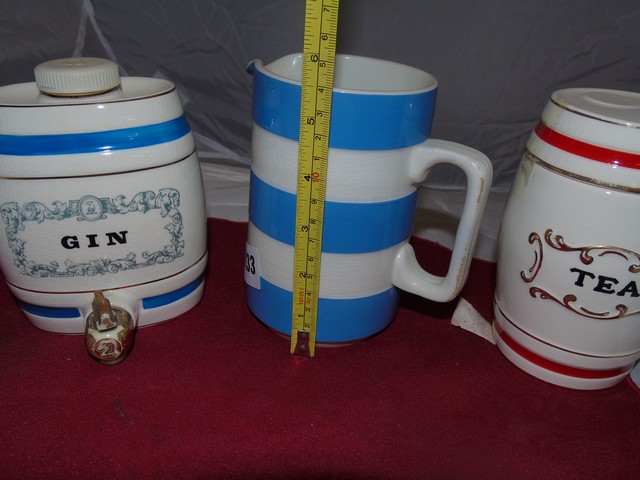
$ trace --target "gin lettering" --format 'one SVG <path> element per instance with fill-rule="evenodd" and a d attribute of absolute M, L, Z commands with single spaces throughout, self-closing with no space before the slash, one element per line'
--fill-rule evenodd
<path fill-rule="evenodd" d="M 100 246 L 101 244 L 99 240 L 99 234 L 89 234 L 85 236 L 86 241 L 81 242 L 77 235 L 63 236 L 60 242 L 65 249 L 81 249 L 84 243 L 87 248 L 95 248 Z M 110 246 L 122 244 L 126 244 L 127 240 L 126 236 L 129 231 L 121 231 L 119 232 L 108 232 L 103 235 L 106 237 L 106 245 Z"/>
<path fill-rule="evenodd" d="M 631 281 L 621 288 L 620 287 L 620 282 L 617 278 L 601 275 L 597 275 L 591 272 L 577 268 L 571 268 L 570 272 L 579 274 L 574 284 L 579 287 L 583 287 L 592 288 L 593 291 L 606 294 L 614 294 L 618 296 L 626 296 L 627 294 L 632 297 L 640 297 L 637 284 L 635 281 Z"/>

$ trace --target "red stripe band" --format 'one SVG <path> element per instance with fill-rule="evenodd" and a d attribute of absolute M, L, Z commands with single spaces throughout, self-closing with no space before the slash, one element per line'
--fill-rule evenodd
<path fill-rule="evenodd" d="M 569 153 L 600 162 L 635 169 L 640 169 L 640 155 L 606 148 L 583 142 L 559 133 L 541 122 L 535 127 L 535 132 L 540 139 L 553 146 Z"/>
<path fill-rule="evenodd" d="M 542 368 L 562 375 L 579 378 L 588 379 L 604 379 L 611 378 L 628 373 L 634 365 L 632 364 L 627 366 L 604 370 L 595 370 L 569 366 L 552 361 L 533 352 L 523 346 L 517 342 L 504 331 L 498 324 L 494 322 L 497 331 L 501 340 L 512 350 L 517 354 L 526 360 Z"/>

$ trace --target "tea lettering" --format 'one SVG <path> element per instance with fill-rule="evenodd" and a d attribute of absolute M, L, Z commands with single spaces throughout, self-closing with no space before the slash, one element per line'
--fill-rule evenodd
<path fill-rule="evenodd" d="M 574 284 L 579 287 L 585 287 L 585 281 L 596 292 L 608 294 L 615 294 L 618 296 L 625 296 L 628 294 L 632 297 L 640 297 L 640 293 L 636 281 L 631 281 L 622 288 L 618 290 L 616 286 L 620 283 L 618 279 L 602 275 L 597 275 L 591 272 L 577 268 L 571 268 L 570 271 L 578 274 L 578 277 Z"/>

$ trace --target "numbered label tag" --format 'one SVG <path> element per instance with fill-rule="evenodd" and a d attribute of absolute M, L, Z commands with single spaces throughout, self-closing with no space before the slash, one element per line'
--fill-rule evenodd
<path fill-rule="evenodd" d="M 246 246 L 245 265 L 244 276 L 245 282 L 249 285 L 259 290 L 261 289 L 260 274 L 260 265 L 258 249 L 247 243 Z"/>

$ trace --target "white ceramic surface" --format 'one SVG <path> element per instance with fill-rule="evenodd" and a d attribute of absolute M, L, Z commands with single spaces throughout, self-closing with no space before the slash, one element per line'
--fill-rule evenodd
<path fill-rule="evenodd" d="M 164 80 L 141 78 L 121 78 L 119 87 L 102 94 L 66 97 L 52 96 L 40 92 L 35 82 L 0 87 L 0 210 L 3 222 L 0 240 L 0 263 L 6 280 L 30 321 L 43 330 L 64 333 L 83 333 L 92 310 L 94 291 L 102 291 L 111 304 L 130 313 L 134 327 L 165 321 L 191 309 L 202 296 L 207 253 L 206 240 L 206 220 L 202 179 L 194 142 L 174 85 Z M 73 90 L 82 89 L 82 81 L 57 77 L 57 70 L 39 72 L 56 92 L 70 84 Z M 96 68 L 83 74 L 99 75 L 103 60 L 89 59 L 88 63 Z M 81 64 L 81 59 L 62 60 L 72 69 Z M 113 85 L 113 65 L 109 73 L 107 88 Z"/>
<path fill-rule="evenodd" d="M 590 89 L 571 89 L 556 92 L 543 112 L 542 121 L 531 136 L 505 209 L 499 244 L 494 326 L 498 345 L 508 358 L 525 371 L 546 381 L 571 388 L 586 389 L 606 388 L 619 382 L 629 372 L 640 355 L 640 231 L 636 220 L 640 201 L 640 94 Z"/>
<path fill-rule="evenodd" d="M 397 300 L 396 287 L 436 301 L 449 301 L 457 295 L 466 280 L 480 221 L 491 183 L 491 163 L 482 153 L 461 145 L 428 138 L 435 100 L 436 79 L 425 72 L 387 61 L 344 55 L 337 58 L 327 177 L 317 341 L 331 343 L 349 343 L 377 333 L 391 321 Z M 254 83 L 254 124 L 252 141 L 251 192 L 247 257 L 252 261 L 247 281 L 249 305 L 260 320 L 285 335 L 290 325 L 291 292 L 293 285 L 293 243 L 289 234 L 295 228 L 293 210 L 297 185 L 298 143 L 296 133 L 299 112 L 295 105 L 299 91 L 302 56 L 296 53 L 265 66 L 256 60 Z M 448 273 L 442 277 L 433 275 L 419 265 L 408 241 L 414 214 L 418 185 L 425 180 L 431 168 L 442 163 L 454 164 L 467 175 L 468 190 Z"/>

